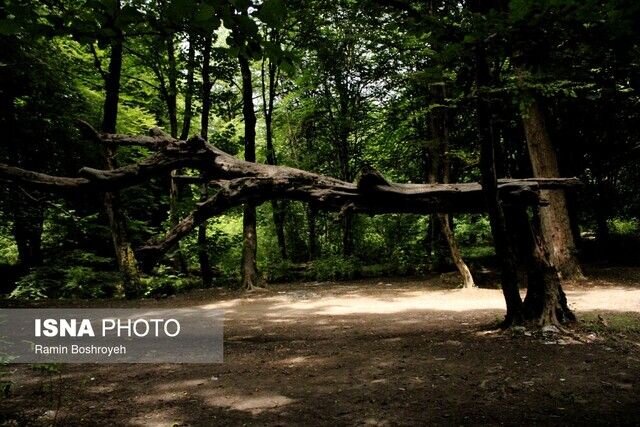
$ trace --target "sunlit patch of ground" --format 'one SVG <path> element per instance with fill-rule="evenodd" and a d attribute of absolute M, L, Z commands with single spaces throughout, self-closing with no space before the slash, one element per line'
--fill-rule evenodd
<path fill-rule="evenodd" d="M 617 281 L 621 271 L 610 277 L 603 273 L 585 287 L 568 285 L 568 299 L 582 321 L 575 327 L 579 334 L 591 334 L 598 339 L 565 346 L 560 340 L 544 340 L 506 333 L 485 333 L 505 314 L 502 293 L 496 289 L 460 290 L 438 281 L 395 279 L 329 284 L 283 284 L 249 295 L 212 290 L 158 301 L 135 302 L 151 310 L 190 306 L 195 315 L 216 307 L 225 310 L 225 358 L 223 364 L 197 365 L 61 365 L 59 373 L 48 374 L 25 366 L 11 366 L 12 396 L 0 406 L 0 417 L 23 424 L 94 425 L 180 426 L 241 425 L 352 425 L 599 424 L 640 425 L 640 285 L 640 269 L 627 270 L 624 282 Z M 133 304 L 110 301 L 108 306 Z"/>
<path fill-rule="evenodd" d="M 325 295 L 319 294 L 302 299 L 296 294 L 290 295 L 285 294 L 274 297 L 267 297 L 260 299 L 237 299 L 229 302 L 209 304 L 202 307 L 208 309 L 242 305 L 243 311 L 266 310 L 265 316 L 273 323 L 286 323 L 291 321 L 290 317 L 297 317 L 303 315 L 338 316 L 358 314 L 391 314 L 412 311 L 430 310 L 459 312 L 473 310 L 497 310 L 505 308 L 502 291 L 494 289 L 410 290 L 400 290 L 393 287 L 385 287 L 382 296 L 380 291 L 375 289 L 372 296 L 366 288 L 355 294 L 351 292 Z M 579 311 L 601 310 L 629 312 L 640 311 L 640 289 L 617 287 L 608 288 L 590 288 L 586 290 L 568 290 L 567 295 L 571 307 Z M 231 316 L 236 313 L 226 313 Z"/>

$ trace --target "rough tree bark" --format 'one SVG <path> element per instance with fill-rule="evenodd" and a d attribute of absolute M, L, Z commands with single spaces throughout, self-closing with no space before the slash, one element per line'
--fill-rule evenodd
<path fill-rule="evenodd" d="M 250 201 L 244 205 L 243 216 L 243 242 L 242 263 L 241 267 L 242 275 L 242 280 L 241 287 L 247 290 L 251 290 L 258 287 L 258 275 L 256 259 L 257 253 L 256 214 L 256 204 Z M 244 120 L 244 156 L 246 161 L 255 163 L 256 157 L 255 151 L 256 123 L 256 117 L 253 102 L 253 93 L 252 78 L 249 60 L 244 54 L 238 55 L 242 81 L 243 116 Z"/>
<path fill-rule="evenodd" d="M 534 221 L 530 221 L 527 212 L 527 207 L 514 202 L 507 208 L 509 220 L 510 229 L 517 233 L 517 237 L 519 241 L 527 276 L 527 292 L 523 305 L 523 315 L 525 320 L 541 326 L 549 325 L 560 326 L 564 323 L 576 320 L 575 316 L 568 306 L 566 298 L 560 282 L 560 276 L 550 260 L 550 256 L 543 234 Z"/>
<path fill-rule="evenodd" d="M 518 210 L 521 202 L 515 200 L 507 201 L 496 190 L 496 163 L 495 140 L 492 128 L 491 110 L 485 89 L 491 82 L 486 56 L 484 42 L 478 42 L 475 47 L 477 118 L 478 136 L 480 141 L 481 153 L 480 161 L 483 192 L 486 198 L 496 252 L 501 262 L 502 287 L 507 305 L 507 313 L 503 327 L 528 321 L 543 326 L 549 324 L 558 324 L 559 320 L 556 314 L 558 304 L 566 301 L 555 266 L 546 259 L 546 243 L 540 234 L 532 238 L 535 244 L 531 249 L 531 262 L 529 278 L 533 283 L 529 285 L 527 293 L 532 292 L 531 300 L 535 299 L 532 294 L 543 288 L 543 310 L 532 315 L 525 311 L 525 307 L 519 293 L 518 273 L 515 244 L 511 239 L 513 235 L 507 226 L 504 206 L 514 206 Z M 473 12 L 483 15 L 492 10 L 492 3 L 481 0 L 475 0 L 470 3 Z"/>
<path fill-rule="evenodd" d="M 541 196 L 548 201 L 549 205 L 539 210 L 541 230 L 548 245 L 551 261 L 556 267 L 564 279 L 585 279 L 575 254 L 576 250 L 565 195 L 561 192 L 545 192 Z M 535 177 L 560 177 L 556 154 L 552 145 L 538 99 L 533 98 L 523 107 L 522 116 L 530 159 Z"/>
<path fill-rule="evenodd" d="M 104 199 L 104 203 L 109 220 L 117 264 L 122 275 L 125 295 L 129 298 L 139 296 L 141 289 L 139 279 L 139 273 L 136 259 L 127 235 L 126 221 L 120 206 L 120 196 L 118 192 L 106 192 Z M 113 19 L 114 28 L 116 33 L 111 42 L 110 60 L 108 70 L 104 76 L 105 90 L 105 97 L 103 113 L 102 131 L 108 133 L 115 133 L 117 121 L 123 53 L 123 40 L 124 36 L 115 24 L 120 11 L 120 1 L 116 1 Z M 105 160 L 107 169 L 116 169 L 118 165 L 116 161 L 116 146 L 105 146 Z"/>

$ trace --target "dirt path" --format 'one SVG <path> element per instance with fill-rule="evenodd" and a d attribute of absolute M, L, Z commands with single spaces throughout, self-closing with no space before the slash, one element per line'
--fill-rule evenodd
<path fill-rule="evenodd" d="M 640 424 L 640 270 L 628 269 L 621 279 L 617 274 L 602 272 L 590 283 L 569 287 L 569 300 L 584 321 L 575 328 L 582 341 L 537 339 L 528 336 L 486 332 L 502 316 L 504 304 L 499 290 L 489 289 L 467 291 L 453 290 L 446 280 L 415 281 L 394 279 L 333 284 L 321 283 L 281 285 L 246 296 L 214 290 L 166 300 L 136 303 L 143 306 L 201 306 L 225 308 L 225 363 L 213 365 L 62 365 L 59 373 L 43 374 L 24 366 L 11 367 L 10 379 L 14 382 L 12 398 L 2 401 L 4 418 L 41 424 L 80 425 L 296 425 L 534 424 Z M 102 305 L 131 305 L 110 301 Z"/>

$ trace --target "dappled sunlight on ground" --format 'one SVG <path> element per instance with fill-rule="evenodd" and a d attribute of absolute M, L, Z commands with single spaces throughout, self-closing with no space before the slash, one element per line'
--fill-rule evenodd
<path fill-rule="evenodd" d="M 261 425 L 405 425 L 428 424 L 440 425 L 505 424 L 543 424 L 551 420 L 560 424 L 586 424 L 601 418 L 613 424 L 638 424 L 640 417 L 637 392 L 640 387 L 640 289 L 630 280 L 613 286 L 613 279 L 595 281 L 586 288 L 575 284 L 567 286 L 568 301 L 581 319 L 574 327 L 582 345 L 490 330 L 504 315 L 504 301 L 500 289 L 447 289 L 428 280 L 388 279 L 331 284 L 282 284 L 248 296 L 230 291 L 220 297 L 212 291 L 207 298 L 202 292 L 188 306 L 188 295 L 157 301 L 145 301 L 151 310 L 190 306 L 195 315 L 214 308 L 225 311 L 224 363 L 203 365 L 180 364 L 62 365 L 60 374 L 48 375 L 25 366 L 12 367 L 13 397 L 6 403 L 36 425 L 84 425 L 100 419 L 103 425 L 160 426 Z M 519 404 L 504 406 L 505 399 Z"/>
<path fill-rule="evenodd" d="M 567 296 L 570 306 L 579 311 L 602 310 L 628 312 L 631 311 L 640 312 L 640 289 L 634 288 L 629 288 L 617 287 L 615 288 L 592 288 L 587 291 L 577 290 L 568 291 Z"/>
<path fill-rule="evenodd" d="M 216 395 L 216 393 L 206 393 L 201 393 L 206 404 L 211 406 L 231 409 L 241 411 L 245 411 L 255 415 L 267 410 L 272 410 L 292 403 L 296 401 L 285 396 L 274 394 L 262 394 L 258 396 L 234 395 Z"/>
<path fill-rule="evenodd" d="M 263 314 L 269 323 L 288 323 L 293 322 L 292 318 L 302 315 L 340 316 L 358 314 L 391 314 L 412 311 L 432 310 L 458 312 L 470 310 L 499 310 L 505 308 L 502 292 L 496 289 L 466 289 L 436 290 L 409 288 L 391 283 L 382 288 L 359 289 L 358 293 L 351 290 L 332 294 L 322 293 L 314 293 L 307 295 L 293 292 L 271 297 L 244 299 L 240 298 L 220 303 L 203 305 L 203 309 L 224 309 L 231 307 L 240 308 L 243 316 L 256 310 L 267 311 Z M 568 290 L 567 295 L 571 306 L 578 310 L 640 311 L 640 289 L 635 288 L 615 287 L 598 288 L 594 287 L 587 290 Z M 227 316 L 234 316 L 235 311 L 224 310 Z"/>
<path fill-rule="evenodd" d="M 284 302 L 273 306 L 274 313 L 270 313 L 270 316 L 277 316 L 279 311 L 284 311 L 287 315 L 291 311 L 312 311 L 313 314 L 322 315 L 377 314 L 388 314 L 416 310 L 434 310 L 457 311 L 481 309 L 499 309 L 504 307 L 504 302 L 495 298 L 495 291 L 475 289 L 474 290 L 430 291 L 419 291 L 407 292 L 399 296 L 386 298 L 365 296 L 352 296 L 326 297 L 315 300 Z"/>

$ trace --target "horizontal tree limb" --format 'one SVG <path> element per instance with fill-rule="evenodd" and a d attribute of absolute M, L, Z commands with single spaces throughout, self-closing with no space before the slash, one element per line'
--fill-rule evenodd
<path fill-rule="evenodd" d="M 111 134 L 101 134 L 84 124 L 84 132 L 104 143 L 153 146 L 158 151 L 141 162 L 111 170 L 102 170 L 85 167 L 80 170 L 78 178 L 54 176 L 0 164 L 0 180 L 14 184 L 29 186 L 52 192 L 77 191 L 113 191 L 141 184 L 179 168 L 193 168 L 201 171 L 217 191 L 159 240 L 147 243 L 137 251 L 142 265 L 148 270 L 182 238 L 207 219 L 220 214 L 231 208 L 248 202 L 259 203 L 273 199 L 286 199 L 308 202 L 320 209 L 360 212 L 371 214 L 390 213 L 411 213 L 415 214 L 461 212 L 483 212 L 485 207 L 481 184 L 475 183 L 441 184 L 402 184 L 389 182 L 375 170 L 363 170 L 356 184 L 294 168 L 247 162 L 236 158 L 195 137 L 185 141 L 177 140 L 157 130 L 152 136 L 135 136 Z M 515 180 L 499 180 L 498 189 L 503 200 L 533 205 L 540 203 L 539 190 L 565 189 L 581 185 L 577 178 L 532 178 Z M 187 182 L 196 177 L 184 177 Z"/>

